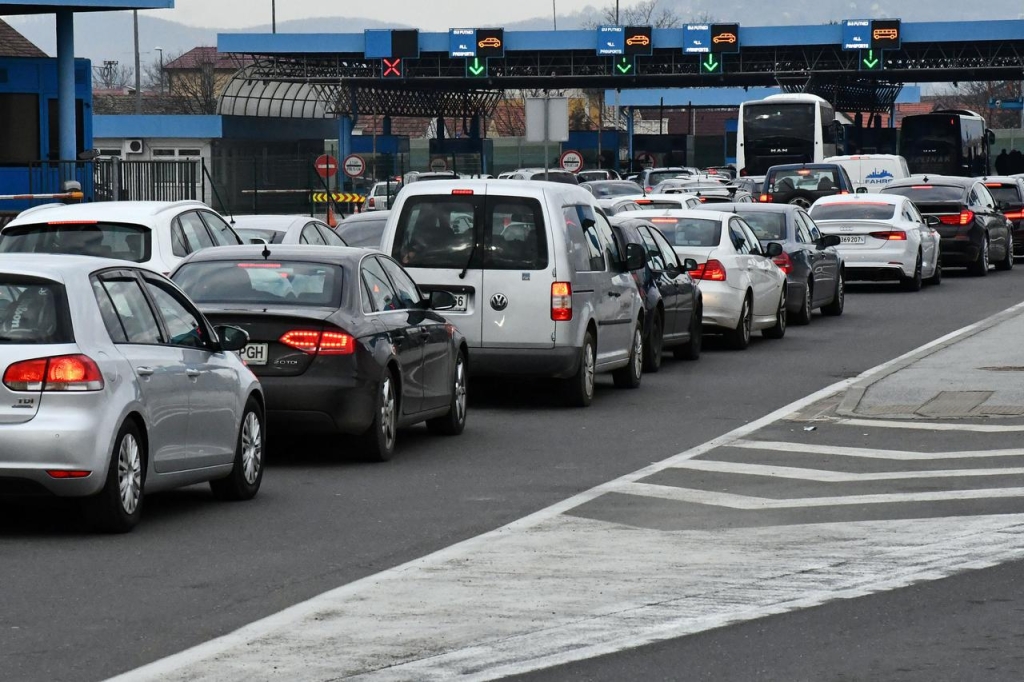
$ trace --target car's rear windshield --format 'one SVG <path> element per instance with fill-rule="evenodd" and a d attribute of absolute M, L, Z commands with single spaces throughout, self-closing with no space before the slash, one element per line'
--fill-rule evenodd
<path fill-rule="evenodd" d="M 52 344 L 71 343 L 73 339 L 65 288 L 62 284 L 50 280 L 0 273 L 0 345 L 25 344 Z"/>
<path fill-rule="evenodd" d="M 890 194 L 896 194 L 907 197 L 916 203 L 952 202 L 958 203 L 962 201 L 966 190 L 962 187 L 953 185 L 941 185 L 924 184 L 920 185 L 894 187 L 890 186 L 883 189 L 881 193 Z"/>
<path fill-rule="evenodd" d="M 386 215 L 379 218 L 362 219 L 350 221 L 342 221 L 335 232 L 351 247 L 379 248 L 387 220 Z"/>
<path fill-rule="evenodd" d="M 1006 184 L 986 183 L 986 187 L 997 202 L 1004 202 L 1017 205 L 1022 204 L 1022 200 L 1016 184 Z"/>
<path fill-rule="evenodd" d="M 45 253 L 58 253 L 84 255 L 117 259 L 140 263 L 150 260 L 152 250 L 150 230 L 142 226 L 122 223 L 60 221 L 49 223 L 40 223 L 7 227 L 0 234 L 0 252 Z"/>
<path fill-rule="evenodd" d="M 636 202 L 643 210 L 652 209 L 677 209 L 687 207 L 687 200 L 682 198 L 678 200 L 637 199 Z"/>
<path fill-rule="evenodd" d="M 341 266 L 329 264 L 275 260 L 261 261 L 225 261 L 194 261 L 181 267 L 173 276 L 174 281 L 198 304 L 284 305 L 288 306 L 339 307 L 341 301 L 343 274 Z"/>
<path fill-rule="evenodd" d="M 721 235 L 721 221 L 712 219 L 658 217 L 651 220 L 673 246 L 682 247 L 714 247 L 720 245 Z"/>
<path fill-rule="evenodd" d="M 632 182 L 622 181 L 618 182 L 612 181 L 601 181 L 590 186 L 591 191 L 596 197 L 601 198 L 624 196 L 630 196 L 643 194 L 643 189 L 638 185 Z"/>
<path fill-rule="evenodd" d="M 816 220 L 890 220 L 894 217 L 896 208 L 894 204 L 879 202 L 851 202 L 819 205 L 813 206 L 810 212 L 811 217 Z"/>
<path fill-rule="evenodd" d="M 535 181 L 548 181 L 575 185 L 579 183 L 575 175 L 567 172 L 556 172 L 550 171 L 546 174 L 542 172 L 535 174 L 529 179 Z"/>
<path fill-rule="evenodd" d="M 246 228 L 236 228 L 236 232 L 243 241 L 249 243 L 260 243 L 259 239 L 268 244 L 282 243 L 284 232 L 270 229 Z"/>
<path fill-rule="evenodd" d="M 743 219 L 752 229 L 759 241 L 783 241 L 787 240 L 786 217 L 783 213 L 763 211 L 739 212 Z"/>
<path fill-rule="evenodd" d="M 838 190 L 840 186 L 839 171 L 834 169 L 822 169 L 800 168 L 790 170 L 780 169 L 772 171 L 767 178 L 767 182 L 772 192 L 783 193 L 799 190 L 810 191 L 825 191 Z"/>
<path fill-rule="evenodd" d="M 548 248 L 541 204 L 535 199 L 520 197 L 461 195 L 444 194 L 412 197 L 405 203 L 398 221 L 392 255 L 404 265 L 411 268 L 427 268 L 462 269 L 468 267 L 502 270 L 541 270 L 548 266 Z"/>

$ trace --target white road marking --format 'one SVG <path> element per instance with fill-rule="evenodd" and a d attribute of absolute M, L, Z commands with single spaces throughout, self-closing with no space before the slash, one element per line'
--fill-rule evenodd
<path fill-rule="evenodd" d="M 921 471 L 876 472 L 858 473 L 766 465 L 705 460 L 691 460 L 680 464 L 674 468 L 708 472 L 760 476 L 833 483 L 867 481 L 880 481 L 958 477 L 1024 475 L 1024 468 L 986 469 L 960 469 Z"/>
<path fill-rule="evenodd" d="M 720 492 L 644 483 L 629 483 L 615 492 L 624 494 L 742 510 L 758 510 L 783 509 L 919 502 L 931 502 L 1024 497 L 1024 488 L 1001 488 L 940 491 L 823 497 L 774 499 Z"/>
<path fill-rule="evenodd" d="M 995 424 L 957 423 L 944 423 L 924 422 L 907 420 L 902 421 L 848 418 L 834 420 L 835 424 L 863 427 L 874 427 L 896 429 L 940 431 L 955 431 L 989 433 L 1011 433 L 1024 431 L 1024 424 Z"/>
<path fill-rule="evenodd" d="M 723 436 L 651 466 L 585 492 L 505 526 L 402 565 L 340 587 L 200 645 L 116 677 L 117 682 L 197 680 L 250 682 L 269 679 L 488 680 L 614 652 L 731 624 L 885 590 L 1024 558 L 1024 515 L 1010 515 L 831 524 L 705 532 L 663 532 L 564 516 L 565 512 L 721 446 L 728 445 L 839 392 L 1023 309 L 1024 303 L 945 336 L 852 378 L 840 381 Z"/>
<path fill-rule="evenodd" d="M 875 459 L 914 461 L 925 461 L 949 459 L 966 459 L 986 457 L 1015 457 L 1024 456 L 1024 449 L 1020 448 L 976 451 L 924 452 L 862 448 L 806 443 L 796 443 L 773 441 L 741 440 L 731 442 L 728 447 L 797 453 L 820 454 Z"/>

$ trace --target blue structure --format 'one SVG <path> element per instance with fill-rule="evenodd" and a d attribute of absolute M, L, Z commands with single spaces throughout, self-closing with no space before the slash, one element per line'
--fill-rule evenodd
<path fill-rule="evenodd" d="M 617 101 L 620 106 L 637 108 L 680 107 L 738 107 L 742 102 L 762 99 L 782 92 L 781 88 L 752 87 L 748 88 L 701 88 L 633 89 L 620 91 L 611 90 L 605 91 L 605 102 L 611 104 Z M 894 103 L 900 104 L 920 102 L 921 90 L 920 86 L 904 86 Z"/>

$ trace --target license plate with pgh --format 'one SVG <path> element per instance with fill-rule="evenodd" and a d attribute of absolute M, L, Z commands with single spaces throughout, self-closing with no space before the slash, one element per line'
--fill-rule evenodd
<path fill-rule="evenodd" d="M 840 244 L 865 244 L 865 237 L 862 235 L 840 235 Z"/>
<path fill-rule="evenodd" d="M 268 360 L 268 344 L 250 343 L 245 346 L 239 353 L 241 358 L 249 365 L 260 366 L 266 365 Z"/>

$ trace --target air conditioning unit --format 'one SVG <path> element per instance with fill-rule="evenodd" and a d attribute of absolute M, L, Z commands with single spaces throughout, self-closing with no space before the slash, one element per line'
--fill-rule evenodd
<path fill-rule="evenodd" d="M 126 139 L 124 142 L 124 152 L 126 155 L 131 154 L 141 154 L 144 150 L 144 143 L 142 139 Z"/>

